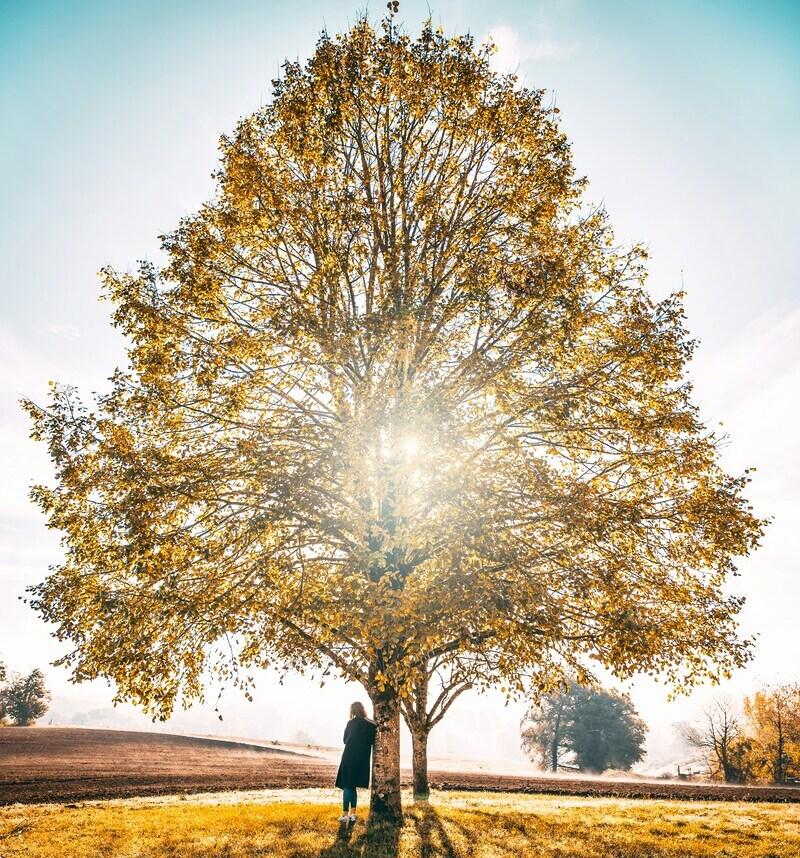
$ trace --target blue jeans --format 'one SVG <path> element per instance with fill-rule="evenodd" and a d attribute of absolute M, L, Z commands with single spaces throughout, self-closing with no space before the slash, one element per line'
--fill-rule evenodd
<path fill-rule="evenodd" d="M 343 787 L 343 812 L 347 813 L 349 808 L 355 811 L 357 804 L 357 790 L 353 787 Z"/>

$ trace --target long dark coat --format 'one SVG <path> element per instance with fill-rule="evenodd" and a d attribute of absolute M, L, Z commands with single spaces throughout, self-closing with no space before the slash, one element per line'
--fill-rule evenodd
<path fill-rule="evenodd" d="M 376 726 L 374 722 L 356 715 L 348 721 L 344 733 L 344 749 L 336 779 L 335 786 L 341 788 L 369 787 L 370 778 L 370 757 L 375 738 Z"/>

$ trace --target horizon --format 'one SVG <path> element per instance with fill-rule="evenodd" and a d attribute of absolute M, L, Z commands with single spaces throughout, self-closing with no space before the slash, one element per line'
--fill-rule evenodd
<path fill-rule="evenodd" d="M 577 174 L 589 177 L 588 200 L 604 202 L 621 243 L 644 240 L 651 249 L 649 288 L 658 297 L 685 286 L 688 330 L 701 341 L 689 371 L 701 410 L 710 427 L 722 422 L 732 437 L 721 461 L 731 473 L 757 467 L 748 494 L 758 514 L 774 517 L 759 552 L 741 560 L 732 591 L 748 596 L 741 618 L 742 635 L 758 635 L 753 663 L 727 682 L 667 704 L 665 688 L 645 678 L 622 684 L 651 728 L 650 748 L 664 742 L 673 722 L 689 720 L 719 692 L 737 699 L 760 685 L 797 677 L 798 531 L 800 474 L 793 435 L 800 413 L 800 251 L 794 235 L 800 199 L 800 7 L 790 3 L 745 4 L 713 3 L 699 10 L 685 2 L 646 11 L 628 2 L 601 11 L 579 1 L 497 5 L 490 11 L 475 3 L 440 3 L 430 16 L 450 33 L 472 31 L 480 41 L 492 33 L 499 49 L 493 61 L 500 71 L 518 69 L 522 85 L 545 88 L 561 109 L 561 123 L 572 144 Z M 2 485 L 0 601 L 3 605 L 0 655 L 14 671 L 42 667 L 55 697 L 110 708 L 112 696 L 103 682 L 72 686 L 65 671 L 49 664 L 65 651 L 42 621 L 18 599 L 59 560 L 59 541 L 27 498 L 29 484 L 53 479 L 45 451 L 28 438 L 28 423 L 17 401 L 22 396 L 43 400 L 49 378 L 77 385 L 84 396 L 102 389 L 114 366 L 124 364 L 123 340 L 109 327 L 109 305 L 98 303 L 97 269 L 108 263 L 127 271 L 141 258 L 159 260 L 158 237 L 212 194 L 218 137 L 267 100 L 284 56 L 307 58 L 322 28 L 335 32 L 355 20 L 357 6 L 327 3 L 324 16 L 307 2 L 282 12 L 280 34 L 270 26 L 276 4 L 243 3 L 224 19 L 208 4 L 192 4 L 192 32 L 182 32 L 182 5 L 112 10 L 92 1 L 67 8 L 54 4 L 18 7 L 0 29 L 0 93 L 7 122 L 0 144 L 5 191 L 0 216 L 2 283 L 0 442 L 7 476 Z M 322 744 L 338 744 L 348 703 L 366 692 L 351 683 L 327 679 L 323 690 L 311 679 L 263 674 L 252 705 L 232 693 L 224 699 L 220 723 L 210 701 L 165 723 L 205 724 L 260 739 L 244 729 L 304 731 Z M 475 722 L 492 717 L 498 725 L 495 751 L 519 746 L 520 705 L 503 706 L 502 695 L 469 692 L 431 735 L 431 753 L 468 748 Z M 427 4 L 402 2 L 400 18 L 412 36 L 428 13 Z"/>

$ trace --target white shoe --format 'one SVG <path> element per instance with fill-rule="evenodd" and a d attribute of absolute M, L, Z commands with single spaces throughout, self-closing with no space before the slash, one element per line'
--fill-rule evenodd
<path fill-rule="evenodd" d="M 346 823 L 350 820 L 350 816 L 345 813 L 339 817 L 338 821 L 341 823 Z"/>
<path fill-rule="evenodd" d="M 356 814 L 352 812 L 349 816 L 349 821 L 351 824 L 355 824 L 356 820 Z"/>

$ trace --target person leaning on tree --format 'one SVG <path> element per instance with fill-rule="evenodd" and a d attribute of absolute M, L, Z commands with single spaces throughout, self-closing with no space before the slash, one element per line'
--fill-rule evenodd
<path fill-rule="evenodd" d="M 343 740 L 345 745 L 337 774 L 335 786 L 343 790 L 343 813 L 339 819 L 340 823 L 356 823 L 357 787 L 369 787 L 370 777 L 370 761 L 372 748 L 375 740 L 376 727 L 375 722 L 368 718 L 362 702 L 353 702 L 350 707 L 350 718 L 345 728 Z"/>

